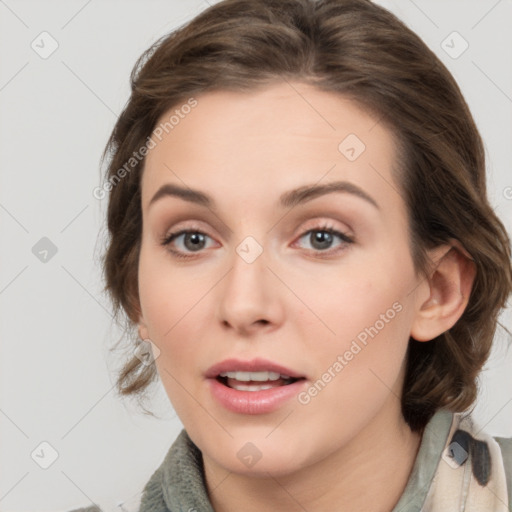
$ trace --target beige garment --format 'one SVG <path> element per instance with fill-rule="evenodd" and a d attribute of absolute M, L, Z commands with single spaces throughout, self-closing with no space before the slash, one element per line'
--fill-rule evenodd
<path fill-rule="evenodd" d="M 422 510 L 424 512 L 509 512 L 510 508 L 508 495 L 504 461 L 501 448 L 495 439 L 478 428 L 469 416 L 465 416 L 461 413 L 455 413 L 453 419 L 447 441 Z"/>

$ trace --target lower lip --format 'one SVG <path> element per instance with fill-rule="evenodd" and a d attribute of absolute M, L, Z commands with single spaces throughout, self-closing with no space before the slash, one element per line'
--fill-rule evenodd
<path fill-rule="evenodd" d="M 208 379 L 210 384 L 210 389 L 213 396 L 223 407 L 233 412 L 244 414 L 261 414 L 273 412 L 278 409 L 287 401 L 296 396 L 305 385 L 306 381 L 305 379 L 294 382 L 290 384 L 269 389 L 257 391 L 241 391 L 228 387 L 221 383 L 216 379 Z"/>

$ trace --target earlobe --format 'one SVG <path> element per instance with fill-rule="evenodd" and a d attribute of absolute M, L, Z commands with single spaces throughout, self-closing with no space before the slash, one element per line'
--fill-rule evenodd
<path fill-rule="evenodd" d="M 149 339 L 149 334 L 147 326 L 145 322 L 142 318 L 142 317 L 139 319 L 138 328 L 138 333 L 141 340 L 144 340 Z"/>
<path fill-rule="evenodd" d="M 467 305 L 476 273 L 476 267 L 471 257 L 458 241 L 454 240 L 450 244 L 434 249 L 430 255 L 433 262 L 433 268 L 428 277 L 427 282 L 430 292 L 428 298 L 419 304 L 411 330 L 411 337 L 418 341 L 429 341 L 450 329 L 462 315 Z"/>

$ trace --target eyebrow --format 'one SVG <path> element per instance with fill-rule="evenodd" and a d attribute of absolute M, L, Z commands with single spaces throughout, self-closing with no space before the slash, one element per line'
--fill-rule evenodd
<path fill-rule="evenodd" d="M 325 184 L 306 185 L 284 193 L 280 197 L 280 205 L 284 208 L 292 208 L 298 205 L 327 194 L 339 192 L 348 193 L 360 198 L 374 206 L 375 208 L 380 209 L 379 205 L 374 199 L 358 186 L 352 183 L 344 181 L 336 181 Z M 209 196 L 203 192 L 189 188 L 185 188 L 177 185 L 168 183 L 163 185 L 154 195 L 149 203 L 148 208 L 157 201 L 165 197 L 174 197 L 212 209 L 214 209 L 214 200 Z"/>

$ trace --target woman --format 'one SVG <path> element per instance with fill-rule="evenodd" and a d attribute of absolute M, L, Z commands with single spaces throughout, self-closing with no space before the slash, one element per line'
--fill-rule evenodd
<path fill-rule="evenodd" d="M 486 198 L 484 149 L 477 129 L 454 78 L 423 42 L 392 14 L 366 0 L 226 0 L 207 9 L 188 24 L 158 42 L 141 57 L 132 74 L 132 94 L 108 141 L 109 243 L 105 258 L 106 286 L 118 313 L 125 313 L 142 340 L 117 379 L 121 394 L 141 394 L 158 375 L 184 428 L 144 490 L 140 510 L 222 511 L 285 510 L 331 511 L 508 510 L 511 481 L 512 439 L 492 438 L 472 423 L 469 411 L 476 398 L 476 379 L 489 354 L 499 312 L 510 294 L 512 279 L 509 238 Z M 140 356 L 150 346 L 153 358 Z"/>

